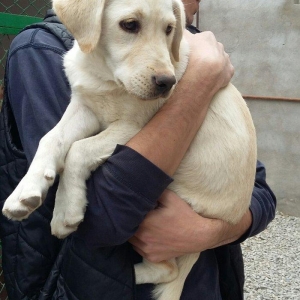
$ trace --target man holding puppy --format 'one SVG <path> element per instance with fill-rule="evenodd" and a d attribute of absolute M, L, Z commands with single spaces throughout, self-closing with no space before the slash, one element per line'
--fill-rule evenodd
<path fill-rule="evenodd" d="M 148 285 L 135 286 L 132 264 L 141 260 L 141 255 L 152 261 L 161 261 L 187 253 L 202 252 L 199 260 L 195 265 L 186 281 L 182 296 L 182 300 L 205 299 L 242 299 L 243 274 L 239 242 L 263 230 L 275 215 L 275 198 L 265 181 L 265 171 L 263 165 L 258 163 L 256 180 L 250 209 L 238 225 L 232 226 L 222 221 L 203 218 L 192 211 L 188 205 L 175 194 L 166 190 L 171 178 L 203 121 L 213 95 L 221 88 L 227 85 L 233 74 L 233 68 L 227 55 L 212 33 L 205 32 L 195 35 L 186 32 L 191 51 L 188 68 L 172 96 L 147 125 L 124 146 L 118 146 L 110 159 L 94 173 L 88 182 L 87 192 L 89 203 L 84 222 L 79 226 L 78 231 L 63 241 L 51 236 L 49 223 L 51 219 L 55 187 L 49 193 L 43 206 L 22 222 L 13 223 L 1 217 L 1 238 L 3 242 L 3 269 L 10 299 L 92 299 L 126 300 L 132 299 L 145 300 L 150 299 L 152 287 Z M 1 166 L 15 165 L 3 171 L 3 195 L 12 192 L 11 182 L 21 177 L 16 171 L 32 160 L 40 138 L 58 122 L 70 100 L 70 90 L 63 72 L 61 57 L 70 46 L 70 37 L 53 13 L 49 12 L 45 25 L 25 30 L 13 41 L 8 57 L 5 84 L 5 96 L 1 127 L 4 123 L 1 139 L 4 148 L 12 158 L 2 161 Z M 192 24 L 193 16 L 198 9 L 199 1 L 185 0 L 185 4 L 188 24 Z M 132 251 L 128 238 L 136 252 Z"/>

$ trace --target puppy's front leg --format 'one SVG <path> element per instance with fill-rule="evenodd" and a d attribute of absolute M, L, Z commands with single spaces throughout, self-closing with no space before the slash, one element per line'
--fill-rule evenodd
<path fill-rule="evenodd" d="M 65 157 L 72 143 L 77 140 L 91 135 L 100 129 L 99 123 L 96 117 L 92 111 L 77 101 L 71 101 L 67 109 L 59 123 L 41 139 L 36 153 L 27 173 L 13 192 L 6 201 L 3 208 L 3 214 L 10 219 L 17 220 L 21 220 L 26 218 L 36 209 L 40 206 L 48 191 L 49 187 L 53 184 L 56 174 L 63 169 Z"/>
<path fill-rule="evenodd" d="M 89 177 L 92 171 L 105 162 L 112 154 L 117 144 L 124 144 L 141 129 L 134 123 L 124 123 L 124 121 L 116 121 L 98 135 L 75 142 L 70 149 L 66 158 L 64 171 L 60 178 L 59 185 L 56 196 L 55 206 L 51 223 L 52 234 L 62 239 L 76 230 L 79 224 L 83 219 L 87 203 L 86 196 L 86 181 Z"/>

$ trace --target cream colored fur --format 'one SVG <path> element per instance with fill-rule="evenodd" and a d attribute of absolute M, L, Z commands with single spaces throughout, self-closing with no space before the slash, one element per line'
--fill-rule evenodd
<path fill-rule="evenodd" d="M 62 238 L 76 230 L 79 223 L 83 220 L 86 205 L 85 182 L 91 172 L 101 165 L 112 153 L 117 144 L 124 144 L 141 129 L 163 104 L 171 92 L 160 98 L 152 78 L 154 76 L 176 76 L 177 82 L 184 73 L 188 59 L 188 45 L 182 38 L 185 22 L 184 9 L 180 0 L 105 0 L 80 1 L 76 0 L 53 0 L 54 10 L 77 40 L 72 49 L 64 56 L 64 66 L 73 91 L 71 101 L 61 120 L 40 142 L 36 155 L 26 175 L 4 205 L 3 212 L 9 219 L 20 220 L 28 217 L 30 213 L 40 206 L 56 175 L 60 173 L 60 179 L 51 226 L 53 234 Z M 242 97 L 231 83 L 225 88 L 219 91 L 212 101 L 205 120 L 178 169 L 170 188 L 189 203 L 195 211 L 206 217 L 218 218 L 237 224 L 249 206 L 254 181 L 256 161 L 256 136 L 250 113 Z M 135 267 L 137 284 L 150 282 L 157 283 L 154 293 L 155 300 L 179 300 L 186 276 L 199 256 L 198 253 L 180 257 L 169 261 L 156 264 L 145 261 Z M 123 21 L 130 22 L 134 19 L 142 24 L 139 34 L 129 33 L 122 29 L 120 25 Z M 167 36 L 166 30 L 170 24 L 175 29 Z"/>

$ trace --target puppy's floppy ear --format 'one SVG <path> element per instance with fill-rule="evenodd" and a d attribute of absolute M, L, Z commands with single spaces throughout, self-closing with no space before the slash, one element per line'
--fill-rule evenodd
<path fill-rule="evenodd" d="M 77 41 L 81 50 L 86 53 L 90 52 L 94 49 L 97 44 L 100 37 L 101 31 L 101 27 L 103 11 L 105 3 L 105 0 L 53 0 L 53 8 L 61 21 L 71 33 Z"/>
<path fill-rule="evenodd" d="M 173 11 L 176 18 L 176 26 L 174 35 L 172 43 L 172 54 L 174 59 L 178 62 L 179 60 L 179 54 L 180 44 L 182 39 L 186 21 L 185 16 L 185 12 L 184 7 L 181 1 L 182 0 L 173 0 Z"/>

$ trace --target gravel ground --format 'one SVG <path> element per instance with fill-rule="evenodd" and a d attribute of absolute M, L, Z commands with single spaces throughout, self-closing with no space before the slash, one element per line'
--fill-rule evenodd
<path fill-rule="evenodd" d="M 242 246 L 245 263 L 245 274 L 246 278 L 245 287 L 245 300 L 300 300 L 300 218 L 284 215 L 278 212 L 274 220 L 265 231 L 258 235 L 245 241 Z"/>

